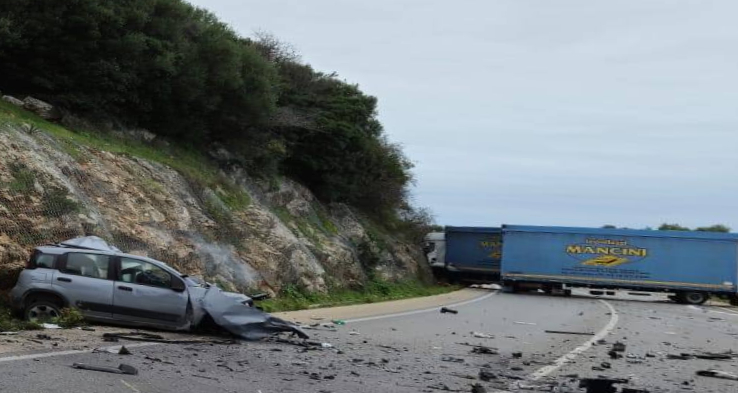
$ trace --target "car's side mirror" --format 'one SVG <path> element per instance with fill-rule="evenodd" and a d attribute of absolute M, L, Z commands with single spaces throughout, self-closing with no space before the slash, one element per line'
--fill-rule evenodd
<path fill-rule="evenodd" d="M 176 278 L 173 278 L 171 286 L 171 289 L 177 292 L 183 292 L 186 288 L 184 281 Z"/>

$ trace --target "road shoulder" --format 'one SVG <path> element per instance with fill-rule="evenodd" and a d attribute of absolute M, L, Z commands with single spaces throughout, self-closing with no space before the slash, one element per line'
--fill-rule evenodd
<path fill-rule="evenodd" d="M 481 297 L 490 293 L 490 290 L 470 288 L 466 288 L 461 290 L 445 294 L 423 297 L 398 300 L 375 303 L 294 311 L 273 313 L 272 315 L 284 319 L 307 324 L 338 319 L 347 320 L 400 313 L 450 305 L 467 301 Z"/>

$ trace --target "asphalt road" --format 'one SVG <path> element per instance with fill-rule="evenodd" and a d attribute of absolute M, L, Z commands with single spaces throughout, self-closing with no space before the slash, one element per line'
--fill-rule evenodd
<path fill-rule="evenodd" d="M 480 291 L 480 298 L 454 307 L 459 314 L 441 313 L 437 309 L 391 316 L 354 320 L 333 330 L 320 327 L 310 331 L 313 340 L 331 344 L 333 348 L 311 349 L 285 343 L 199 344 L 165 344 L 131 347 L 132 356 L 107 353 L 78 353 L 54 356 L 38 354 L 31 358 L 0 356 L 0 392 L 178 392 L 406 392 L 471 391 L 471 384 L 481 383 L 488 391 L 541 391 L 584 392 L 578 386 L 580 379 L 602 376 L 628 379 L 621 387 L 645 389 L 651 392 L 738 392 L 738 382 L 697 376 L 695 371 L 709 369 L 738 373 L 738 360 L 667 359 L 669 354 L 735 350 L 738 333 L 738 313 L 735 309 L 712 307 L 691 307 L 669 303 L 659 297 L 600 300 L 590 296 L 555 297 L 538 294 L 522 295 Z M 139 369 L 139 375 L 121 375 L 74 369 L 73 362 L 117 367 L 122 362 Z M 611 360 L 608 353 L 615 341 L 625 343 L 623 358 Z M 499 354 L 472 353 L 475 344 L 498 348 Z M 596 334 L 595 336 L 549 333 L 545 330 L 554 330 Z M 479 381 L 481 368 L 495 376 L 489 381 Z"/>

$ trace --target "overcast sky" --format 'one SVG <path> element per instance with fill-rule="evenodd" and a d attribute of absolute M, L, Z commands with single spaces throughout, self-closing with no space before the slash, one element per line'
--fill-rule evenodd
<path fill-rule="evenodd" d="M 415 203 L 431 208 L 440 224 L 493 226 L 503 224 L 594 226 L 609 224 L 639 228 L 673 222 L 694 226 L 724 223 L 738 231 L 737 134 L 738 104 L 738 2 L 694 0 L 483 0 L 473 1 L 425 0 L 335 1 L 323 0 L 197 0 L 192 3 L 209 9 L 245 37 L 263 29 L 292 44 L 306 61 L 321 71 L 334 72 L 379 99 L 379 116 L 390 139 L 403 145 L 406 153 L 415 163 Z"/>

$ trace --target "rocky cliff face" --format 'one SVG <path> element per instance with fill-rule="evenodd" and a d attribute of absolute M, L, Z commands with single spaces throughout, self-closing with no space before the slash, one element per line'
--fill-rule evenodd
<path fill-rule="evenodd" d="M 120 153 L 113 153 L 77 144 L 48 132 L 41 127 L 15 122 L 0 123 L 0 290 L 14 284 L 13 276 L 27 259 L 34 246 L 84 235 L 98 235 L 127 252 L 160 259 L 188 274 L 202 276 L 229 289 L 244 291 L 262 290 L 276 292 L 289 283 L 320 292 L 331 286 L 359 285 L 371 276 L 392 280 L 427 276 L 427 270 L 417 246 L 402 243 L 376 230 L 349 207 L 342 205 L 322 206 L 307 189 L 287 179 L 266 185 L 252 180 L 241 168 L 232 165 L 218 174 L 232 189 L 225 190 L 216 183 L 203 184 L 163 164 Z M 239 203 L 228 202 L 234 192 L 239 194 Z"/>

